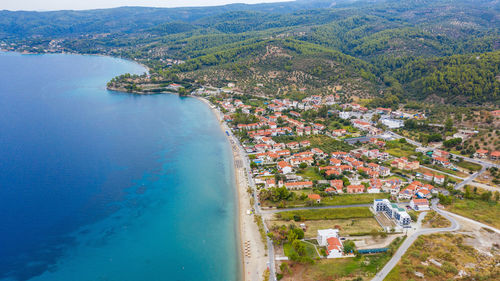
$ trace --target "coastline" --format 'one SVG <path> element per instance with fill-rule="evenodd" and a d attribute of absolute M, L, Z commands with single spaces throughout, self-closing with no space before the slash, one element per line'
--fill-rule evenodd
<path fill-rule="evenodd" d="M 20 51 L 4 49 L 0 48 L 0 52 L 6 52 L 17 53 L 21 55 L 42 55 L 65 54 L 74 55 L 91 56 L 106 57 L 124 60 L 133 63 L 137 64 L 144 68 L 146 73 L 150 74 L 150 68 L 144 64 L 134 60 L 127 58 L 120 57 L 103 54 L 90 54 L 74 52 L 20 52 Z"/>
<path fill-rule="evenodd" d="M 238 142 L 232 135 L 226 136 L 230 143 L 233 157 L 233 161 L 235 181 L 238 199 L 238 218 L 239 238 L 239 253 L 241 266 L 241 280 L 248 281 L 262 280 L 263 273 L 267 268 L 267 253 L 261 239 L 258 227 L 253 220 L 254 215 L 247 215 L 247 211 L 252 209 L 250 202 L 250 196 L 247 191 L 248 185 L 245 168 L 241 163 L 246 158 L 242 151 L 239 149 Z M 226 123 L 222 120 L 220 111 L 206 99 L 201 97 L 194 97 L 207 105 L 216 117 L 223 132 L 227 131 L 231 132 Z"/>

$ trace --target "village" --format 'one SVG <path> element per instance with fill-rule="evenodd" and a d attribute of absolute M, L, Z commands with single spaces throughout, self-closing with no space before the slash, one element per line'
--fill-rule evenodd
<path fill-rule="evenodd" d="M 283 278 L 289 265 L 286 261 L 312 262 L 319 259 L 351 258 L 361 254 L 378 254 L 382 257 L 390 256 L 407 236 L 422 230 L 422 218 L 418 213 L 432 211 L 440 196 L 448 196 L 456 189 L 470 183 L 482 172 L 498 164 L 499 151 L 476 150 L 472 159 L 443 150 L 439 145 L 424 146 L 416 141 L 397 135 L 393 130 L 405 127 L 405 120 L 426 120 L 425 114 L 420 112 L 393 111 L 389 108 L 369 109 L 355 103 L 342 103 L 337 95 L 312 95 L 301 100 L 283 99 L 249 98 L 243 95 L 233 93 L 229 90 L 233 85 L 223 89 L 200 89 L 195 94 L 206 98 L 219 109 L 232 134 L 237 138 L 249 161 L 250 174 L 254 189 L 249 189 L 255 199 L 255 208 L 246 212 L 262 216 L 265 226 L 263 241 L 267 239 L 273 243 L 273 255 L 281 272 L 276 275 Z M 475 133 L 460 129 L 455 135 L 472 135 Z M 479 169 L 465 169 L 475 164 Z"/>

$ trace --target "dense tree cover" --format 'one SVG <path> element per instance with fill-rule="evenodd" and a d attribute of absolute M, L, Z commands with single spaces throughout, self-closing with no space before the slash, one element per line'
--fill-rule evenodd
<path fill-rule="evenodd" d="M 369 103 L 371 107 L 395 107 L 400 102 L 411 98 L 416 100 L 457 104 L 499 104 L 499 61 L 500 21 L 498 17 L 499 8 L 495 0 L 472 0 L 398 1 L 394 0 L 372 1 L 336 1 L 334 5 L 328 0 L 305 1 L 251 5 L 239 4 L 215 7 L 162 9 L 132 7 L 90 11 L 24 12 L 0 11 L 0 42 L 16 43 L 18 50 L 38 51 L 50 48 L 52 39 L 60 39 L 61 51 L 111 55 L 138 60 L 168 81 L 188 81 L 201 80 L 219 86 L 216 82 L 241 81 L 243 91 L 270 94 L 295 91 L 299 88 L 307 88 L 306 94 L 328 92 L 331 86 L 342 85 L 346 94 L 380 96 Z M 172 63 L 168 59 L 184 60 L 182 64 Z M 269 73 L 275 73 L 271 79 Z"/>
<path fill-rule="evenodd" d="M 431 95 L 436 95 L 445 99 L 456 103 L 469 102 L 475 102 L 479 103 L 489 101 L 496 103 L 500 103 L 500 82 L 497 77 L 500 73 L 500 51 L 496 51 L 477 55 L 472 54 L 468 55 L 456 55 L 442 58 L 424 59 L 417 60 L 406 65 L 397 71 L 395 75 L 400 82 L 409 85 L 409 90 L 417 97 L 425 97 Z"/>

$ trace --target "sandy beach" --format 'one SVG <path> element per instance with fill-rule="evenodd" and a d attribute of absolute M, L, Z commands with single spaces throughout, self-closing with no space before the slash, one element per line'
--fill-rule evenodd
<path fill-rule="evenodd" d="M 254 221 L 254 215 L 248 215 L 247 211 L 252 209 L 250 202 L 250 194 L 246 191 L 249 185 L 248 180 L 248 173 L 245 168 L 244 162 L 245 158 L 244 152 L 241 150 L 237 139 L 231 134 L 228 138 L 232 148 L 236 187 L 238 194 L 239 228 L 240 248 L 240 255 L 242 263 L 242 280 L 249 281 L 257 281 L 263 279 L 263 274 L 267 267 L 268 256 L 260 235 L 258 227 Z M 222 119 L 223 115 L 217 108 L 204 98 L 196 97 L 200 100 L 206 103 L 211 109 L 217 118 L 222 130 L 231 132 L 227 125 Z"/>

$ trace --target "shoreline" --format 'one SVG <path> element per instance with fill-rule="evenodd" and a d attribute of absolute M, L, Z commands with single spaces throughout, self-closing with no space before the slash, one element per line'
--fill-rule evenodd
<path fill-rule="evenodd" d="M 242 164 L 238 164 L 245 159 L 237 144 L 238 140 L 234 140 L 231 136 L 226 135 L 232 150 L 235 185 L 238 198 L 238 207 L 239 253 L 241 268 L 240 276 L 241 280 L 249 281 L 262 280 L 263 273 L 267 268 L 267 253 L 261 239 L 258 227 L 254 221 L 254 215 L 247 215 L 246 211 L 252 209 L 250 202 L 250 196 L 247 191 L 248 186 L 248 182 L 245 176 L 246 172 Z M 206 99 L 198 96 L 191 96 L 206 104 L 217 118 L 220 127 L 224 134 L 227 131 L 231 132 L 226 123 L 222 120 L 220 111 Z"/>
<path fill-rule="evenodd" d="M 0 52 L 12 53 L 16 53 L 22 55 L 55 55 L 60 54 L 73 55 L 90 56 L 107 57 L 111 58 L 124 60 L 139 65 L 144 68 L 146 73 L 150 74 L 150 68 L 144 64 L 139 62 L 132 59 L 115 56 L 108 55 L 104 54 L 92 54 L 73 52 L 19 52 L 21 51 L 2 49 L 0 47 Z"/>

